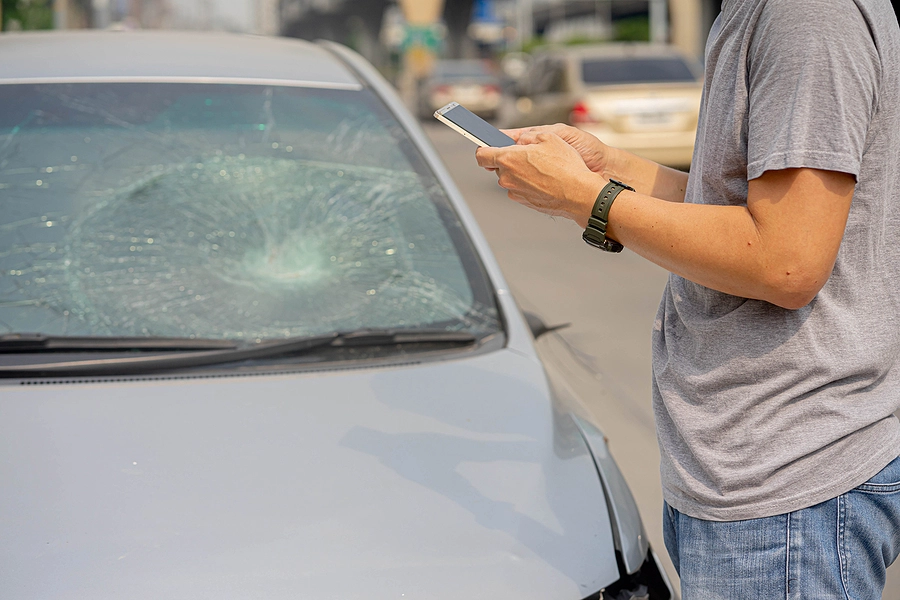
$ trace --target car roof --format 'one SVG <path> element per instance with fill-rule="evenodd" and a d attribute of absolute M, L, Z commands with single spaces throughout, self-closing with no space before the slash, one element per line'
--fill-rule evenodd
<path fill-rule="evenodd" d="M 191 81 L 249 83 L 282 83 L 288 85 L 350 89 L 358 89 L 362 86 L 354 73 L 332 53 L 318 45 L 295 39 L 224 33 L 156 31 L 86 31 L 10 33 L 0 34 L 0 83 L 40 81 L 159 81 Z"/>

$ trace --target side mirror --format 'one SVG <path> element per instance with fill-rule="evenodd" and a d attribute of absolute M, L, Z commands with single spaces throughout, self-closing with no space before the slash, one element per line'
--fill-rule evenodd
<path fill-rule="evenodd" d="M 571 326 L 571 323 L 566 323 L 549 326 L 537 315 L 531 312 L 523 311 L 523 315 L 535 340 L 544 334 Z"/>

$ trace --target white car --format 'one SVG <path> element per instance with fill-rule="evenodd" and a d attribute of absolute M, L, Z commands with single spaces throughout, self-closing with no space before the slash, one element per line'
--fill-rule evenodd
<path fill-rule="evenodd" d="M 507 127 L 566 122 L 588 131 L 609 145 L 626 150 L 669 166 L 685 168 L 691 164 L 703 86 L 702 74 L 699 67 L 673 47 L 665 45 L 638 43 L 609 43 L 605 44 L 543 49 L 536 52 L 529 73 L 520 86 L 520 96 L 505 113 L 504 123 Z"/>

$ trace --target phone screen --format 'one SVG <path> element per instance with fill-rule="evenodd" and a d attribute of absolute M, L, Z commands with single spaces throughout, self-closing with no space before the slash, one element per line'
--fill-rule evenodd
<path fill-rule="evenodd" d="M 510 146 L 515 144 L 514 140 L 501 132 L 490 124 L 457 103 L 453 102 L 435 112 L 435 117 L 481 145 L 496 147 Z"/>

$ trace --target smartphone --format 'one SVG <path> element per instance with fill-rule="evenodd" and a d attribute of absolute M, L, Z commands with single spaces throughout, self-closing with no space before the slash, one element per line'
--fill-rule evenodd
<path fill-rule="evenodd" d="M 502 147 L 516 144 L 514 140 L 456 102 L 452 102 L 437 110 L 434 115 L 437 119 L 480 146 Z"/>

